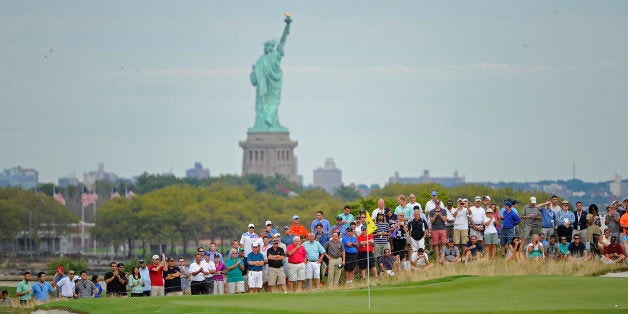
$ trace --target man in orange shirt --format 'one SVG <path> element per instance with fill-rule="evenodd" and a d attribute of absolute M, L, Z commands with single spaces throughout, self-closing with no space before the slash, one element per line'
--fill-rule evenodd
<path fill-rule="evenodd" d="M 624 249 L 624 252 L 628 252 L 628 211 L 626 211 L 621 217 L 619 222 L 621 233 L 622 231 L 621 238 L 621 243 Z"/>
<path fill-rule="evenodd" d="M 306 228 L 302 225 L 300 225 L 299 220 L 299 215 L 295 215 L 291 218 L 293 219 L 293 223 L 290 227 L 290 234 L 296 235 L 300 237 L 300 238 L 304 238 L 308 236 L 308 233 Z"/>

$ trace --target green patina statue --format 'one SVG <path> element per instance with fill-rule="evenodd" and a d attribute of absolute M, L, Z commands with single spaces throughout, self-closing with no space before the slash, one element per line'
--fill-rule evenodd
<path fill-rule="evenodd" d="M 282 78 L 283 74 L 280 66 L 281 60 L 284 55 L 284 47 L 290 28 L 290 24 L 292 20 L 289 13 L 286 13 L 285 26 L 283 34 L 278 45 L 275 40 L 267 40 L 264 45 L 264 53 L 253 66 L 252 72 L 250 78 L 252 85 L 257 87 L 256 96 L 256 113 L 255 124 L 253 128 L 249 128 L 249 132 L 264 132 L 268 133 L 273 132 L 289 132 L 287 128 L 280 125 L 278 117 L 278 111 L 280 100 L 282 85 Z"/>

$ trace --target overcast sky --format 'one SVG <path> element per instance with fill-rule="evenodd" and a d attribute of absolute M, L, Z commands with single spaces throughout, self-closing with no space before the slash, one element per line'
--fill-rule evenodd
<path fill-rule="evenodd" d="M 396 170 L 403 176 L 418 176 L 427 168 L 433 176 L 451 176 L 456 169 L 470 181 L 519 181 L 572 178 L 572 163 L 576 162 L 576 176 L 586 181 L 609 181 L 616 173 L 626 177 L 628 98 L 628 1 L 317 1 L 0 1 L 0 169 L 21 165 L 39 170 L 41 182 L 51 182 L 74 171 L 79 178 L 103 161 L 106 169 L 123 177 L 171 170 L 179 177 L 198 160 L 213 174 L 241 174 L 242 150 L 238 145 L 254 122 L 254 90 L 248 76 L 267 39 L 281 37 L 284 11 L 291 11 L 294 20 L 282 63 L 284 77 L 279 119 L 299 143 L 295 151 L 305 184 L 312 183 L 312 172 L 331 156 L 343 173 L 343 183 L 386 183 Z"/>

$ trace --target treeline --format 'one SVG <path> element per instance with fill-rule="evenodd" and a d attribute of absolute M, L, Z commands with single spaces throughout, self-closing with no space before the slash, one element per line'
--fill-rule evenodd
<path fill-rule="evenodd" d="M 94 236 L 101 243 L 116 246 L 123 243 L 129 244 L 129 255 L 135 248 L 136 243 L 141 243 L 145 256 L 149 245 L 157 246 L 160 252 L 170 251 L 176 246 L 181 246 L 186 250 L 189 243 L 193 242 L 197 245 L 200 240 L 207 239 L 222 241 L 238 239 L 245 230 L 247 224 L 254 223 L 260 231 L 265 220 L 271 220 L 279 231 L 282 226 L 291 224 L 291 217 L 296 214 L 301 217 L 301 223 L 309 228 L 317 210 L 322 210 L 333 225 L 335 216 L 341 212 L 344 205 L 349 203 L 355 216 L 361 207 L 370 211 L 376 207 L 378 198 L 384 198 L 386 206 L 394 210 L 397 195 L 414 193 L 423 206 L 430 198 L 430 191 L 437 190 L 442 201 L 463 197 L 471 199 L 477 195 L 490 195 L 493 201 L 499 205 L 506 198 L 516 199 L 525 204 L 533 194 L 542 202 L 550 196 L 544 193 L 532 193 L 508 188 L 493 190 L 487 187 L 470 184 L 446 189 L 437 184 L 420 184 L 414 185 L 392 184 L 372 191 L 368 198 L 357 198 L 349 202 L 331 196 L 320 188 L 302 191 L 295 197 L 288 197 L 268 192 L 258 192 L 256 186 L 247 183 L 221 182 L 205 186 L 197 186 L 182 184 L 176 184 L 128 199 L 122 198 L 113 199 L 98 208 Z"/>
<path fill-rule="evenodd" d="M 64 206 L 55 201 L 52 197 L 43 193 L 31 190 L 27 191 L 11 187 L 5 187 L 0 189 L 0 240 L 4 243 L 8 243 L 10 247 L 8 250 L 4 245 L 0 245 L 0 253 L 9 250 L 13 252 L 17 252 L 20 242 L 23 247 L 28 246 L 29 249 L 37 254 L 43 239 L 47 239 L 48 254 L 52 254 L 52 240 L 51 236 L 55 234 L 65 234 L 70 231 L 69 224 L 79 222 L 79 217 Z M 28 242 L 28 238 L 33 239 Z"/>

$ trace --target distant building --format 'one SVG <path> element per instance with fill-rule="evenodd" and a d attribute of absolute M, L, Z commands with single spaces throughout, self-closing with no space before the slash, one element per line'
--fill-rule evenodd
<path fill-rule="evenodd" d="M 460 177 L 458 171 L 454 171 L 453 177 L 431 177 L 429 171 L 430 170 L 424 170 L 423 175 L 419 177 L 400 177 L 398 171 L 395 171 L 394 176 L 389 178 L 389 183 L 417 184 L 428 183 L 437 183 L 442 185 L 446 187 L 452 187 L 464 184 L 465 182 L 465 176 Z"/>
<path fill-rule="evenodd" d="M 19 166 L 8 169 L 4 169 L 0 174 L 0 187 L 9 186 L 20 187 L 23 189 L 30 189 L 34 188 L 38 186 L 38 171 L 34 169 L 21 168 L 23 167 Z"/>
<path fill-rule="evenodd" d="M 186 171 L 186 176 L 187 178 L 191 178 L 204 179 L 209 177 L 210 173 L 209 169 L 204 169 L 201 163 L 199 162 L 195 162 L 194 167 L 187 170 Z"/>
<path fill-rule="evenodd" d="M 58 179 L 58 186 L 60 187 L 75 186 L 79 185 L 79 181 L 75 174 L 73 172 L 72 174 Z"/>
<path fill-rule="evenodd" d="M 314 170 L 313 175 L 314 183 L 314 187 L 320 187 L 326 191 L 330 194 L 333 194 L 335 189 L 342 185 L 342 171 L 337 168 L 332 158 L 327 158 L 325 162 L 324 167 Z"/>
<path fill-rule="evenodd" d="M 616 173 L 614 180 L 609 183 L 609 189 L 611 193 L 612 194 L 617 197 L 622 197 L 623 193 L 621 176 L 617 174 Z"/>
<path fill-rule="evenodd" d="M 84 178 L 83 182 L 84 186 L 93 187 L 96 181 L 101 180 L 105 180 L 111 182 L 115 182 L 118 180 L 118 176 L 114 173 L 104 171 L 104 164 L 99 162 L 97 170 L 82 174 Z"/>

